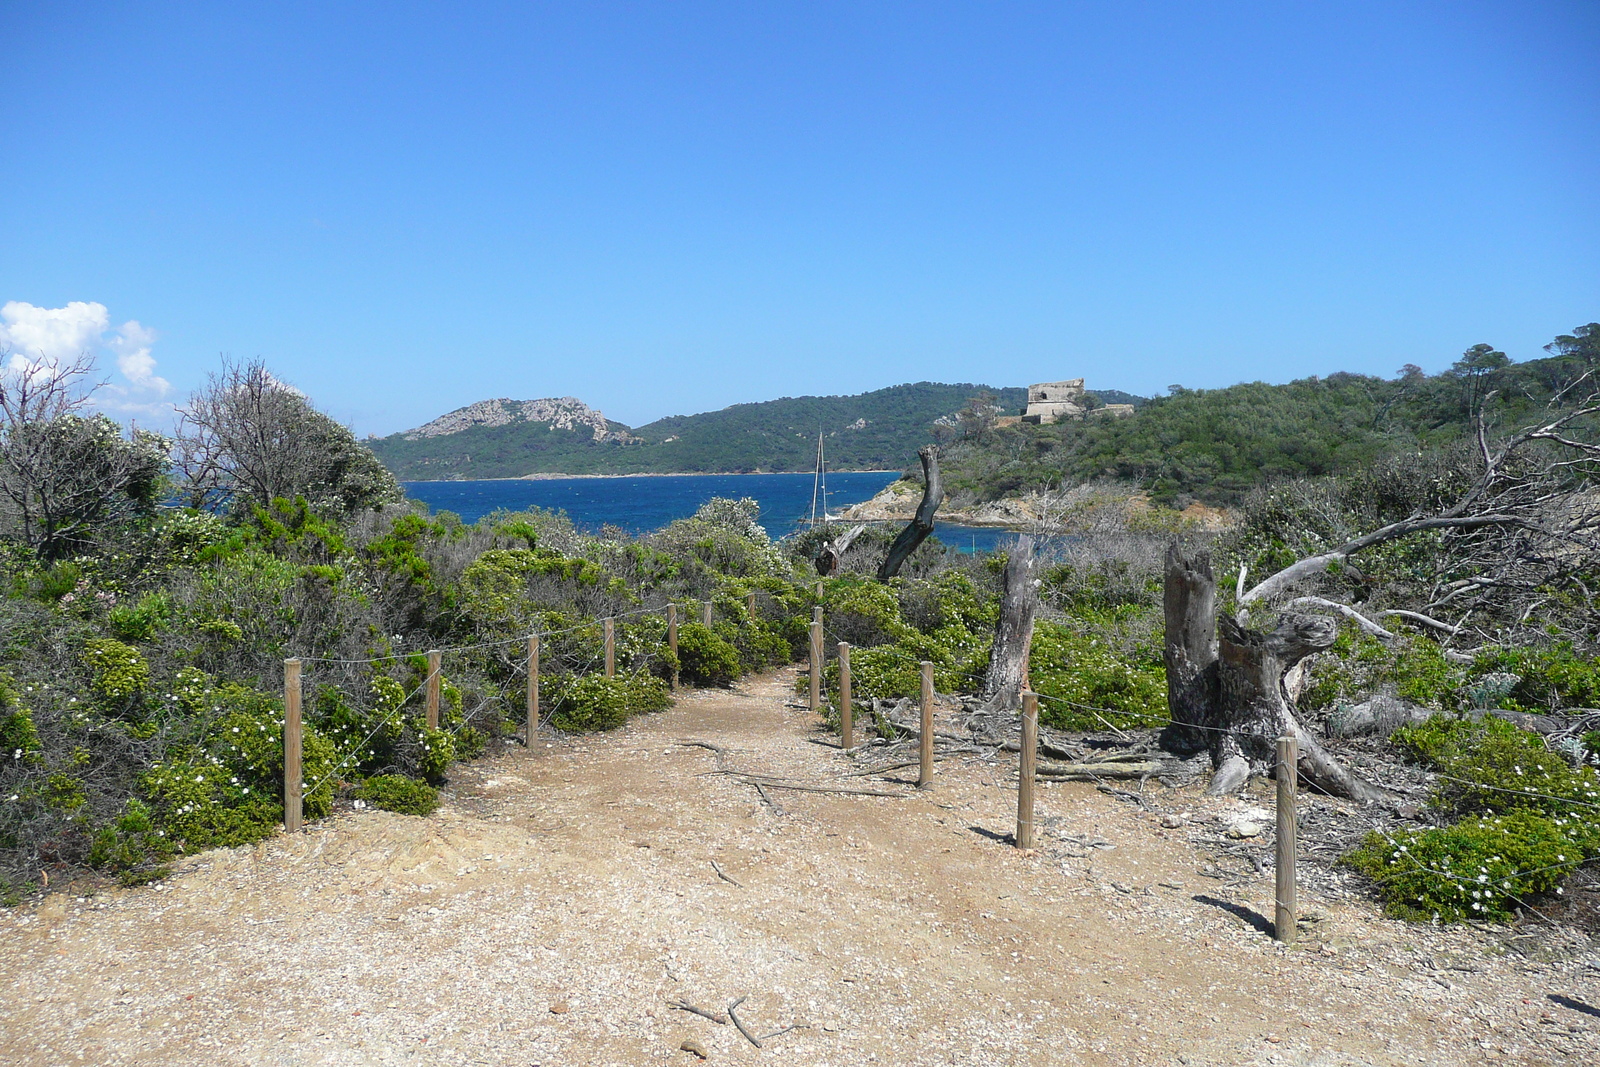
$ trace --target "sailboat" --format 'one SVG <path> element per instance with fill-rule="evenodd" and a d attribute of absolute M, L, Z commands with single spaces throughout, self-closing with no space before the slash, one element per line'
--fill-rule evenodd
<path fill-rule="evenodd" d="M 818 438 L 816 466 L 814 480 L 813 497 L 809 524 L 815 526 L 820 522 L 825 523 L 839 521 L 841 517 L 828 513 L 826 474 L 823 433 L 819 429 Z M 819 518 L 819 503 L 821 512 Z"/>

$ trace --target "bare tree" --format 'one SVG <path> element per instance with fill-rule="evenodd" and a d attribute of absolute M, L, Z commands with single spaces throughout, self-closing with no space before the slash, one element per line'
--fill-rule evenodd
<path fill-rule="evenodd" d="M 1388 609 L 1380 614 L 1410 620 L 1457 639 L 1472 632 L 1470 624 L 1491 628 L 1478 631 L 1482 639 L 1510 637 L 1529 620 L 1554 589 L 1577 582 L 1586 601 L 1591 595 L 1583 580 L 1600 556 L 1600 448 L 1595 422 L 1600 413 L 1600 392 L 1593 389 L 1593 372 L 1586 372 L 1553 396 L 1543 419 L 1499 437 L 1481 407 L 1475 418 L 1473 469 L 1454 499 L 1432 513 L 1416 513 L 1351 538 L 1327 550 L 1302 558 L 1246 588 L 1241 577 L 1238 601 L 1242 614 L 1317 582 L 1320 577 L 1363 551 L 1419 534 L 1434 533 L 1432 581 L 1427 600 L 1408 608 Z M 1295 603 L 1331 609 L 1354 619 L 1371 633 L 1383 628 L 1351 605 L 1303 596 Z"/>
<path fill-rule="evenodd" d="M 314 505 L 350 512 L 402 498 L 399 484 L 349 429 L 315 409 L 303 394 L 275 378 L 259 360 L 241 364 L 228 362 L 181 408 L 174 464 L 179 474 L 181 492 L 190 506 L 208 508 L 266 505 L 279 498 L 305 497 Z"/>
<path fill-rule="evenodd" d="M 166 461 L 168 442 L 160 435 L 137 429 L 127 438 L 118 424 L 103 414 L 84 414 L 96 386 L 89 381 L 95 365 L 87 352 L 70 363 L 33 362 L 13 356 L 0 375 L 0 498 L 11 534 L 47 560 L 73 554 L 108 525 L 153 505 Z"/>
<path fill-rule="evenodd" d="M 1416 512 L 1288 564 L 1248 589 L 1243 569 L 1238 580 L 1239 619 L 1214 615 L 1215 583 L 1208 556 L 1185 557 L 1175 544 L 1168 554 L 1165 573 L 1166 655 L 1172 726 L 1164 739 L 1172 748 L 1210 748 L 1216 770 L 1212 792 L 1229 791 L 1271 768 L 1271 738 L 1287 733 L 1301 739 L 1300 775 L 1329 792 L 1370 803 L 1393 799 L 1342 767 L 1298 720 L 1285 676 L 1301 659 L 1332 646 L 1336 629 L 1331 619 L 1286 612 L 1270 632 L 1246 629 L 1247 614 L 1303 591 L 1365 550 L 1422 534 L 1430 535 L 1433 581 L 1428 601 L 1413 608 L 1390 608 L 1379 614 L 1418 623 L 1453 639 L 1467 632 L 1474 614 L 1503 641 L 1510 629 L 1526 624 L 1544 596 L 1566 583 L 1582 584 L 1600 557 L 1600 498 L 1594 489 L 1600 470 L 1600 444 L 1595 439 L 1595 417 L 1600 414 L 1600 396 L 1586 372 L 1553 396 L 1543 419 L 1499 437 L 1480 406 L 1475 418 L 1474 468 L 1451 500 L 1432 512 Z M 1281 606 L 1290 609 L 1323 609 L 1353 619 L 1369 633 L 1394 636 L 1356 605 L 1304 594 Z"/>
<path fill-rule="evenodd" d="M 1029 658 L 1041 583 L 1039 576 L 1039 558 L 1035 552 L 1035 539 L 1030 533 L 1018 537 L 1009 554 L 1005 570 L 1004 589 L 989 665 L 980 695 L 990 711 L 1014 711 L 1021 706 L 1021 694 L 1027 683 Z"/>
<path fill-rule="evenodd" d="M 929 445 L 919 450 L 925 481 L 924 492 L 919 506 L 912 519 L 895 539 L 877 573 L 877 580 L 885 581 L 897 575 L 904 562 L 933 531 L 936 512 L 944 497 L 944 493 L 938 465 L 938 446 Z"/>

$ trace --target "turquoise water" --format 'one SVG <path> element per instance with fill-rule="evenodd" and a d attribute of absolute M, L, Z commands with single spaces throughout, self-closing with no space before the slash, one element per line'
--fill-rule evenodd
<path fill-rule="evenodd" d="M 688 516 L 713 497 L 754 498 L 760 506 L 762 523 L 773 537 L 783 537 L 798 530 L 810 516 L 814 480 L 812 474 L 724 474 L 468 481 L 421 481 L 404 483 L 408 495 L 435 510 L 449 510 L 470 523 L 497 509 L 517 510 L 533 507 L 564 511 L 582 528 L 597 531 L 602 525 L 614 525 L 635 534 L 647 532 Z M 868 499 L 899 477 L 896 472 L 835 472 L 828 476 L 828 505 L 833 512 Z M 1005 531 L 939 524 L 934 533 L 944 542 L 963 551 L 990 551 L 1009 534 Z"/>

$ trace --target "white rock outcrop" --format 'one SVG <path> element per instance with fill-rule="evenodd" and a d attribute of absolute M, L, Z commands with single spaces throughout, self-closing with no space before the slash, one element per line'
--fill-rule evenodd
<path fill-rule="evenodd" d="M 612 429 L 600 411 L 593 409 L 574 396 L 520 401 L 504 398 L 481 401 L 452 411 L 404 434 L 406 441 L 454 434 L 476 427 L 497 427 L 519 422 L 549 423 L 552 430 L 571 430 L 588 426 L 595 442 L 608 439 L 629 440 L 632 435 Z"/>

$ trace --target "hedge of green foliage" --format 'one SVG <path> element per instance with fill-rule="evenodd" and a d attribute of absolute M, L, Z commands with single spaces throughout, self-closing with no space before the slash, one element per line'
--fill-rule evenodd
<path fill-rule="evenodd" d="M 559 729 L 570 731 L 601 731 L 618 728 L 634 715 L 664 710 L 672 703 L 665 681 L 648 675 L 624 675 L 608 678 L 601 674 L 567 676 L 551 685 L 551 723 Z"/>
<path fill-rule="evenodd" d="M 682 679 L 692 685 L 727 686 L 740 675 L 742 666 L 739 651 L 734 645 L 712 629 L 700 623 L 686 623 L 678 628 L 678 660 Z"/>
<path fill-rule="evenodd" d="M 364 801 L 378 808 L 401 814 L 424 816 L 431 814 L 438 807 L 439 797 L 437 789 L 427 783 L 399 775 L 377 775 L 363 781 L 351 793 L 352 798 Z"/>
<path fill-rule="evenodd" d="M 1439 714 L 1421 725 L 1398 730 L 1394 738 L 1404 751 L 1440 774 L 1429 803 L 1441 817 L 1460 819 L 1451 825 L 1387 835 L 1374 833 L 1344 859 L 1374 880 L 1391 914 L 1416 921 L 1506 920 L 1530 897 L 1556 890 L 1564 878 L 1586 860 L 1600 854 L 1600 775 L 1593 766 L 1575 766 L 1545 748 L 1542 738 L 1489 715 L 1478 721 Z"/>

